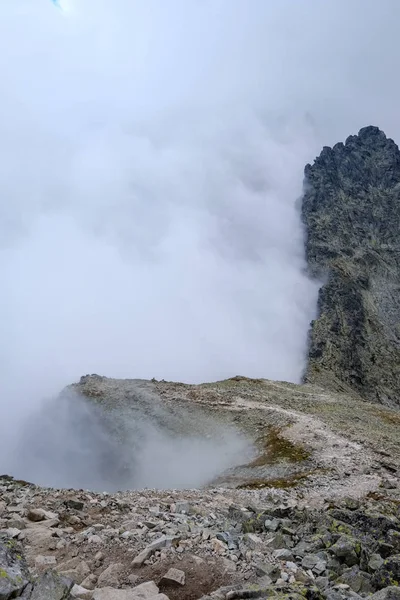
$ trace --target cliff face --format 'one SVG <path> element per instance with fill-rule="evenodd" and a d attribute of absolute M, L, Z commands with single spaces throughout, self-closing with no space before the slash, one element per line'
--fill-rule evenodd
<path fill-rule="evenodd" d="M 324 281 L 319 296 L 319 316 L 311 325 L 308 367 L 305 374 L 306 381 L 319 383 L 337 390 L 353 390 L 367 400 L 393 406 L 400 404 L 400 152 L 396 144 L 376 127 L 367 127 L 332 148 L 325 147 L 313 165 L 307 165 L 305 171 L 305 193 L 302 206 L 302 218 L 307 230 L 306 255 L 311 275 Z"/>

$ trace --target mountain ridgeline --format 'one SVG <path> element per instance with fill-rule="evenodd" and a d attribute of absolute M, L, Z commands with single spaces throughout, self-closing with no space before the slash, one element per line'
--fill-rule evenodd
<path fill-rule="evenodd" d="M 302 219 L 306 229 L 306 255 L 310 275 L 323 281 L 318 300 L 318 317 L 311 325 L 308 362 L 304 379 L 340 391 L 355 392 L 366 400 L 392 406 L 400 406 L 400 152 L 398 146 L 378 128 L 370 126 L 331 148 L 325 147 L 313 164 L 305 167 L 305 189 L 302 206 Z"/>

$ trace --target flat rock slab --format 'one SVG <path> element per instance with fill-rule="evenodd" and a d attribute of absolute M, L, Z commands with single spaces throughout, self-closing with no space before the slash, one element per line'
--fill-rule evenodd
<path fill-rule="evenodd" d="M 174 568 L 170 568 L 166 574 L 162 578 L 159 585 L 168 586 L 185 586 L 185 572 L 181 570 Z"/>
<path fill-rule="evenodd" d="M 158 600 L 165 600 L 166 596 L 159 594 L 159 589 L 154 582 L 147 582 L 131 589 L 117 589 L 109 587 L 101 588 L 96 589 L 93 594 L 93 600 L 149 600 L 155 598 Z"/>

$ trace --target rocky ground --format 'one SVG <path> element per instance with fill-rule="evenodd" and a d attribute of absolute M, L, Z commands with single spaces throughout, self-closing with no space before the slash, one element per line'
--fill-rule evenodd
<path fill-rule="evenodd" d="M 224 382 L 195 386 L 162 382 L 120 381 L 89 375 L 73 388 L 105 409 L 128 407 L 143 400 L 162 403 L 168 414 L 190 414 L 194 419 L 180 420 L 195 430 L 210 421 L 199 416 L 211 415 L 213 423 L 235 424 L 254 444 L 254 454 L 248 462 L 222 473 L 202 490 L 150 490 L 102 493 L 79 490 L 47 489 L 4 476 L 0 480 L 0 600 L 17 597 L 47 600 L 77 598 L 99 600 L 140 600 L 156 597 L 160 600 L 193 600 L 206 597 L 224 600 L 274 597 L 338 600 L 371 596 L 375 600 L 400 600 L 400 570 L 399 413 L 309 385 L 303 386 L 237 377 Z M 167 420 L 173 428 L 181 421 Z"/>
<path fill-rule="evenodd" d="M 296 489 L 229 490 L 222 488 L 203 491 L 153 491 L 96 494 L 83 491 L 48 490 L 5 478 L 0 480 L 0 511 L 1 541 L 0 599 L 9 599 L 23 592 L 29 581 L 33 582 L 33 593 L 22 597 L 50 599 L 77 598 L 99 600 L 126 600 L 164 595 L 173 600 L 189 600 L 207 596 L 219 599 L 258 597 L 327 598 L 331 600 L 363 597 L 375 593 L 374 598 L 400 598 L 400 516 L 397 477 L 386 480 L 380 491 L 367 494 L 362 500 L 345 499 L 335 502 L 326 502 L 321 510 L 306 505 Z M 47 584 L 43 591 L 43 576 Z"/>

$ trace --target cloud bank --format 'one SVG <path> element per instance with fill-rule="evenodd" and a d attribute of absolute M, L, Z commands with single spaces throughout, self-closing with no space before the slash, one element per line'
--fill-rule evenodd
<path fill-rule="evenodd" d="M 303 167 L 327 144 L 335 143 L 368 124 L 380 125 L 391 136 L 400 140 L 398 62 L 400 51 L 396 28 L 400 11 L 397 0 L 312 1 L 218 0 L 64 0 L 59 11 L 50 0 L 3 0 L 0 9 L 0 70 L 3 78 L 0 105 L 0 268 L 2 277 L 0 363 L 2 423 L 17 422 L 36 408 L 39 400 L 88 372 L 120 377 L 161 378 L 197 382 L 240 374 L 298 381 L 304 365 L 308 325 L 315 313 L 317 286 L 306 277 L 297 200 L 301 196 Z"/>

